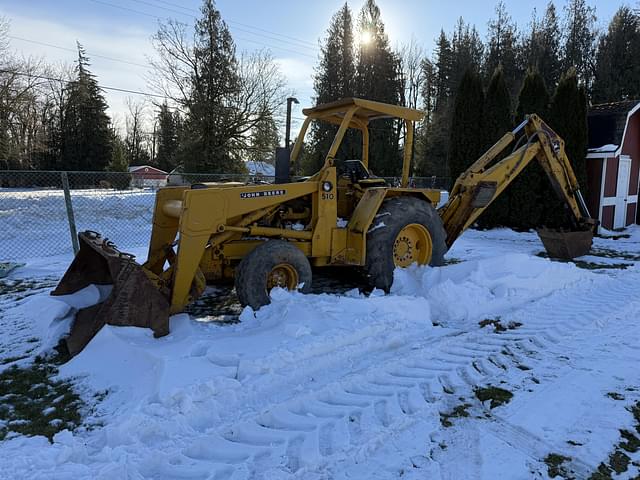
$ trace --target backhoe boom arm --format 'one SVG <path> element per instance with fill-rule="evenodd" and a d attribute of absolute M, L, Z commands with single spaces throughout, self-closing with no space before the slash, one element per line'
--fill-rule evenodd
<path fill-rule="evenodd" d="M 524 169 L 534 158 L 538 161 L 546 173 L 554 190 L 569 210 L 573 228 L 577 230 L 593 229 L 596 223 L 590 215 L 580 192 L 579 185 L 564 149 L 564 141 L 536 115 L 529 115 L 526 120 L 514 130 L 506 134 L 459 177 L 451 191 L 449 200 L 440 210 L 447 235 L 446 243 L 449 248 L 461 234 L 478 219 L 486 209 Z M 509 155 L 489 166 L 515 139 L 524 128 L 526 143 L 515 150 Z"/>

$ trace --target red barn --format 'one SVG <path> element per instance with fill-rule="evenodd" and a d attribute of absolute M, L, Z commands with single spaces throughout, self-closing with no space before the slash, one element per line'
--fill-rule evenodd
<path fill-rule="evenodd" d="M 132 177 L 132 185 L 139 187 L 143 187 L 147 186 L 156 187 L 162 186 L 166 184 L 168 173 L 154 167 L 146 165 L 140 166 L 129 166 L 129 172 Z"/>
<path fill-rule="evenodd" d="M 588 189 L 587 202 L 591 215 L 599 219 L 603 228 L 610 229 L 623 228 L 640 220 L 640 214 L 638 207 L 638 196 L 640 161 L 640 101 L 625 101 L 592 106 L 588 115 L 589 137 L 589 147 L 586 163 Z"/>

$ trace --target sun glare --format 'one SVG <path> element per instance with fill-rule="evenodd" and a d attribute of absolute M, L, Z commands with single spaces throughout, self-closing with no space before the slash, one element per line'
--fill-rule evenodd
<path fill-rule="evenodd" d="M 365 46 L 371 43 L 373 39 L 371 32 L 365 30 L 358 33 L 358 43 L 361 45 Z"/>

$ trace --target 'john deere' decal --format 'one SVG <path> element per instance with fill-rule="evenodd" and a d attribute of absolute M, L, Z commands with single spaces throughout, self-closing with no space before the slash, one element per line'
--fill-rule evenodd
<path fill-rule="evenodd" d="M 263 197 L 279 196 L 287 194 L 285 189 L 281 189 L 279 190 L 260 191 L 256 192 L 244 192 L 240 193 L 240 198 L 245 199 Z"/>

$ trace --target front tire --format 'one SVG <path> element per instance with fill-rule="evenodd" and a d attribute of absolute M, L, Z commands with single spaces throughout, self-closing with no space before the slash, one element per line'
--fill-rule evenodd
<path fill-rule="evenodd" d="M 243 306 L 250 306 L 255 310 L 270 303 L 269 293 L 273 287 L 280 287 L 291 291 L 298 290 L 306 294 L 311 290 L 312 272 L 310 263 L 302 251 L 289 242 L 280 240 L 269 240 L 256 248 L 243 258 L 236 270 L 235 279 L 235 286 L 238 299 Z"/>
<path fill-rule="evenodd" d="M 443 265 L 446 251 L 446 234 L 442 220 L 433 206 L 426 201 L 419 198 L 406 196 L 404 197 L 393 197 L 384 201 L 367 234 L 367 246 L 366 269 L 370 286 L 389 292 L 393 281 L 393 272 L 396 267 L 404 268 L 412 264 L 438 266 Z"/>

